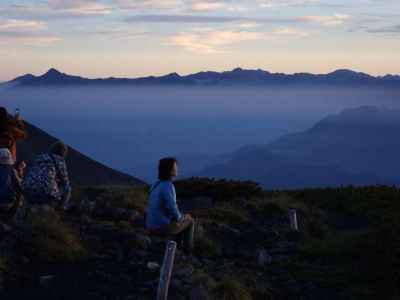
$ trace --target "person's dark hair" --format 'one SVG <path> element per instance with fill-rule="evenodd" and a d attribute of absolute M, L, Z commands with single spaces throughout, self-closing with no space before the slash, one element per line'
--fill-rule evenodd
<path fill-rule="evenodd" d="M 0 120 L 3 119 L 7 119 L 8 115 L 8 113 L 5 107 L 0 107 Z"/>
<path fill-rule="evenodd" d="M 24 163 L 26 162 L 22 160 L 19 160 L 14 163 L 14 167 L 15 169 L 19 169 L 23 164 Z"/>
<path fill-rule="evenodd" d="M 66 145 L 61 141 L 57 141 L 57 142 L 53 144 L 50 148 L 50 153 L 53 154 L 58 155 L 65 158 L 66 157 L 68 153 L 68 149 L 67 145 Z"/>
<path fill-rule="evenodd" d="M 6 126 L 7 128 L 8 122 L 8 113 L 5 107 L 0 107 L 0 126 L 1 130 L 5 130 Z"/>
<path fill-rule="evenodd" d="M 172 157 L 167 157 L 169 158 L 164 158 L 159 161 L 158 174 L 159 181 L 160 180 L 170 180 L 172 177 L 171 172 L 172 174 L 172 169 L 175 163 L 178 163 L 176 159 Z"/>

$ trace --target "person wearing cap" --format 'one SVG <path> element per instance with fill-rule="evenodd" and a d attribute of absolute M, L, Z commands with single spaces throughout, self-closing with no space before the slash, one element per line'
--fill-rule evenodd
<path fill-rule="evenodd" d="M 68 152 L 68 147 L 63 142 L 59 141 L 50 147 L 49 153 L 41 154 L 35 158 L 32 166 L 28 170 L 25 176 L 22 184 L 24 192 L 25 199 L 28 205 L 42 205 L 59 206 L 66 210 L 69 206 L 69 202 L 71 194 L 71 189 L 66 162 L 65 160 Z"/>
<path fill-rule="evenodd" d="M 6 148 L 0 148 L 0 215 L 8 217 L 12 217 L 19 205 L 22 194 L 21 183 L 16 171 L 13 166 L 14 162 L 11 152 Z"/>

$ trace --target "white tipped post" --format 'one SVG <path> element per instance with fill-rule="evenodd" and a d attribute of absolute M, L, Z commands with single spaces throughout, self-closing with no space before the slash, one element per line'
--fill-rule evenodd
<path fill-rule="evenodd" d="M 289 211 L 290 227 L 293 231 L 298 231 L 298 226 L 297 213 L 296 209 L 290 209 Z"/>
<path fill-rule="evenodd" d="M 163 264 L 160 273 L 160 277 L 157 295 L 157 300 L 167 300 L 168 298 L 168 291 L 172 273 L 177 245 L 178 244 L 174 241 L 168 241 L 167 244 L 165 252 Z"/>

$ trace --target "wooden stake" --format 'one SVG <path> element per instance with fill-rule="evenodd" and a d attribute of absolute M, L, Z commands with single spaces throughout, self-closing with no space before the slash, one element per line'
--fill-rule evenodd
<path fill-rule="evenodd" d="M 297 214 L 296 209 L 290 209 L 289 211 L 290 227 L 292 230 L 297 231 L 298 231 L 298 227 Z"/>
<path fill-rule="evenodd" d="M 167 300 L 168 298 L 168 291 L 172 273 L 177 245 L 178 244 L 174 241 L 168 241 L 167 244 L 165 252 L 163 264 L 160 273 L 160 277 L 157 295 L 157 300 Z"/>

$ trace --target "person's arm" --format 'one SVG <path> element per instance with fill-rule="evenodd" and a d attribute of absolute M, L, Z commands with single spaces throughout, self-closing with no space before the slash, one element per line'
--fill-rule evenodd
<path fill-rule="evenodd" d="M 183 216 L 179 210 L 179 209 L 176 202 L 176 193 L 173 184 L 168 184 L 163 188 L 162 193 L 163 198 L 165 207 L 170 216 L 174 218 L 178 222 L 182 220 Z"/>
<path fill-rule="evenodd" d="M 22 180 L 19 176 L 17 170 L 13 169 L 13 177 L 12 175 L 13 186 L 15 190 L 18 194 L 21 194 L 22 192 Z"/>
<path fill-rule="evenodd" d="M 68 196 L 71 192 L 71 187 L 70 183 L 69 178 L 67 167 L 65 162 L 64 160 L 62 161 L 57 161 L 59 171 L 60 175 L 59 173 L 60 179 L 59 177 L 61 187 L 63 188 L 63 198 L 68 197 Z"/>

